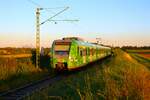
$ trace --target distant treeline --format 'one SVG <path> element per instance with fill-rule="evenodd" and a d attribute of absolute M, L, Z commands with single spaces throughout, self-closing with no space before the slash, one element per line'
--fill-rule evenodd
<path fill-rule="evenodd" d="M 0 54 L 4 54 L 6 55 L 13 54 L 31 54 L 33 52 L 31 51 L 35 49 L 31 48 L 12 48 L 9 47 L 5 48 L 0 48 Z"/>
<path fill-rule="evenodd" d="M 150 46 L 143 46 L 139 47 L 135 46 L 123 46 L 122 49 L 150 49 Z"/>
<path fill-rule="evenodd" d="M 15 54 L 33 54 L 31 53 L 35 52 L 35 48 L 17 48 L 8 47 L 4 48 L 0 48 L 0 54 L 4 55 Z M 49 52 L 50 50 L 50 48 L 43 48 L 44 50 L 44 54 Z"/>

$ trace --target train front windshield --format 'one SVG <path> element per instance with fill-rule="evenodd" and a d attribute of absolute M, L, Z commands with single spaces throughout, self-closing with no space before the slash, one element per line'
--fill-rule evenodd
<path fill-rule="evenodd" d="M 70 43 L 56 43 L 55 46 L 55 55 L 64 56 L 70 55 L 69 54 Z"/>

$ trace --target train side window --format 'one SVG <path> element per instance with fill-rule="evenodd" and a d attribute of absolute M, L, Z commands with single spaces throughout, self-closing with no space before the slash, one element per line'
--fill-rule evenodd
<path fill-rule="evenodd" d="M 97 54 L 97 47 L 96 49 L 96 56 Z"/>
<path fill-rule="evenodd" d="M 88 55 L 90 55 L 90 48 L 88 48 Z"/>
<path fill-rule="evenodd" d="M 90 49 L 90 55 L 94 55 L 92 53 L 92 49 Z"/>
<path fill-rule="evenodd" d="M 80 49 L 81 48 L 77 47 L 77 52 L 79 56 L 80 54 Z"/>
<path fill-rule="evenodd" d="M 83 56 L 82 51 L 81 49 L 80 52 L 80 56 Z"/>
<path fill-rule="evenodd" d="M 85 54 L 88 55 L 88 48 L 85 49 Z"/>
<path fill-rule="evenodd" d="M 86 56 L 87 52 L 87 50 L 85 49 L 83 49 L 83 56 Z"/>
<path fill-rule="evenodd" d="M 93 55 L 95 55 L 95 49 L 93 49 Z"/>
<path fill-rule="evenodd" d="M 95 49 L 92 49 L 92 55 L 94 55 L 94 53 Z"/>
<path fill-rule="evenodd" d="M 86 51 L 86 55 L 89 55 L 89 48 L 87 48 Z"/>

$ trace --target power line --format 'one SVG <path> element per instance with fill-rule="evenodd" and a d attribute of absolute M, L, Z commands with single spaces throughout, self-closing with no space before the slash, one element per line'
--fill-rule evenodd
<path fill-rule="evenodd" d="M 27 0 L 27 1 L 36 6 L 38 7 L 36 8 L 44 8 L 39 4 L 37 3 L 32 0 Z M 50 12 L 53 14 L 56 14 L 54 12 L 49 9 L 51 8 L 47 8 L 45 9 L 44 7 L 45 11 Z M 53 7 L 52 9 L 54 9 Z"/>
<path fill-rule="evenodd" d="M 41 25 L 48 21 L 49 21 L 53 18 L 62 13 L 66 10 L 70 8 L 68 7 L 66 7 L 66 8 L 59 12 L 54 15 L 40 24 Z"/>
<path fill-rule="evenodd" d="M 79 21 L 77 20 L 67 20 L 69 19 L 61 20 L 53 20 L 53 18 L 54 18 L 62 13 L 68 9 L 70 8 L 68 7 L 65 8 L 52 16 L 46 20 L 44 22 L 40 23 L 40 9 L 42 8 L 37 8 L 36 13 L 36 65 L 37 69 L 40 63 L 40 25 L 41 25 L 49 21 L 54 21 L 56 24 L 56 21 Z"/>
<path fill-rule="evenodd" d="M 35 5 L 39 7 L 40 7 L 42 6 L 37 3 L 31 0 L 26 0 L 29 2 L 33 4 L 34 5 Z"/>
<path fill-rule="evenodd" d="M 67 20 L 69 19 L 61 20 L 54 20 L 52 19 L 59 15 L 65 11 L 69 9 L 69 7 L 62 7 L 48 8 L 44 9 L 46 8 L 44 8 L 40 5 L 32 0 L 26 0 L 29 2 L 37 6 L 36 13 L 36 65 L 37 69 L 40 63 L 40 25 L 41 25 L 49 21 L 54 21 L 56 24 L 56 21 L 71 21 L 69 22 L 75 21 L 79 21 L 77 20 Z M 40 12 L 41 10 L 45 10 L 49 12 L 49 11 L 54 14 L 54 15 L 44 21 L 45 22 L 40 23 Z M 61 9 L 59 8 L 64 8 L 62 10 L 56 13 L 53 12 L 48 9 Z"/>
<path fill-rule="evenodd" d="M 44 8 L 38 3 L 32 0 L 27 0 L 27 1 L 36 6 L 38 6 L 36 7 L 41 9 L 39 10 L 41 10 L 45 9 L 43 10 L 51 13 L 55 15 L 56 13 L 51 10 L 52 9 L 59 9 L 70 8 L 68 7 L 56 7 L 48 8 Z"/>

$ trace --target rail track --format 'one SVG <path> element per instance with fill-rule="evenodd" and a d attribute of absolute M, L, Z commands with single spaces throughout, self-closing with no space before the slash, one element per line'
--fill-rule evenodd
<path fill-rule="evenodd" d="M 63 79 L 65 76 L 66 75 L 58 75 L 51 77 L 47 77 L 44 79 L 38 81 L 34 83 L 31 83 L 19 88 L 5 92 L 0 94 L 0 100 L 21 100 L 31 95 L 36 92 L 41 90 L 53 84 L 58 81 Z"/>

